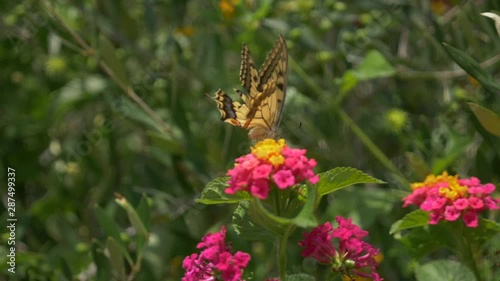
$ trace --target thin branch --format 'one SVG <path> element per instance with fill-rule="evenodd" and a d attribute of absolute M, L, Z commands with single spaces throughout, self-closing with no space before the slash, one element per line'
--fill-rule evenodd
<path fill-rule="evenodd" d="M 404 66 L 400 65 L 398 69 L 397 77 L 405 79 L 435 79 L 439 80 L 444 79 L 450 79 L 455 78 L 464 77 L 468 75 L 466 71 L 462 69 L 453 70 L 445 71 L 418 71 L 412 70 Z M 481 68 L 487 68 L 495 64 L 500 61 L 500 54 L 498 54 L 480 63 Z"/>
<path fill-rule="evenodd" d="M 115 73 L 105 62 L 101 60 L 99 64 L 100 66 L 111 78 L 126 94 L 126 95 L 136 103 L 154 120 L 161 125 L 161 131 L 168 133 L 171 132 L 170 126 L 163 121 L 135 92 L 130 86 L 125 84 L 117 77 Z M 96 54 L 96 50 L 89 45 L 79 34 L 66 24 L 64 20 L 47 1 L 44 1 L 44 5 L 47 10 L 62 26 L 71 36 L 83 49 L 83 54 L 86 55 L 92 56 Z"/>

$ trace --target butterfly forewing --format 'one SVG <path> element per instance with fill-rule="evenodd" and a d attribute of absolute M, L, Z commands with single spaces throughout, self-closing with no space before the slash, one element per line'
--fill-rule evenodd
<path fill-rule="evenodd" d="M 244 87 L 248 94 L 250 94 L 253 92 L 257 92 L 257 87 L 260 82 L 259 75 L 254 62 L 253 57 L 250 52 L 247 46 L 244 44 L 241 53 L 240 81 L 243 87 Z"/>
<path fill-rule="evenodd" d="M 241 55 L 242 59 L 240 71 L 240 82 L 247 92 L 246 94 L 236 90 L 240 95 L 244 103 L 242 104 L 235 102 L 221 90 L 217 91 L 215 97 L 210 97 L 217 102 L 222 120 L 231 124 L 245 128 L 250 130 L 249 135 L 251 139 L 256 140 L 271 137 L 275 137 L 277 128 L 280 122 L 286 95 L 288 58 L 286 43 L 283 37 L 280 35 L 259 71 L 257 71 L 253 58 L 246 45 L 243 46 Z"/>

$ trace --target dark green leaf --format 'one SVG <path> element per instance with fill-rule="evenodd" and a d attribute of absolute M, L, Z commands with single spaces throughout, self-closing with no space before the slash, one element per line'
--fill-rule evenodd
<path fill-rule="evenodd" d="M 115 198 L 115 202 L 124 209 L 127 213 L 129 220 L 132 225 L 136 230 L 138 234 L 144 237 L 149 237 L 149 233 L 134 207 L 123 197 Z"/>
<path fill-rule="evenodd" d="M 237 234 L 244 239 L 251 241 L 274 241 L 275 237 L 272 233 L 267 230 L 259 225 L 254 223 L 251 219 L 248 213 L 248 210 L 250 203 L 249 201 L 241 201 L 236 209 L 233 214 L 232 218 L 233 226 Z"/>
<path fill-rule="evenodd" d="M 263 206 L 260 200 L 254 198 L 250 203 L 248 211 L 252 221 L 262 227 L 274 234 L 279 236 L 285 234 L 288 228 L 294 225 L 292 219 L 280 217 L 273 214 L 267 210 L 265 206 Z"/>
<path fill-rule="evenodd" d="M 101 34 L 99 37 L 100 49 L 100 53 L 101 57 L 105 63 L 114 74 L 119 83 L 124 86 L 128 86 L 128 81 L 125 69 L 126 69 L 120 60 L 116 57 L 116 51 L 112 43 L 105 36 Z"/>
<path fill-rule="evenodd" d="M 315 277 L 312 276 L 304 273 L 301 273 L 297 274 L 287 275 L 287 280 L 290 281 L 314 281 L 316 280 Z"/>
<path fill-rule="evenodd" d="M 407 214 L 404 218 L 398 221 L 393 224 L 389 233 L 392 234 L 399 232 L 403 230 L 428 225 L 429 218 L 429 214 L 426 212 L 422 210 L 416 210 L 412 212 Z"/>
<path fill-rule="evenodd" d="M 415 270 L 415 276 L 418 281 L 440 280 L 441 281 L 472 281 L 476 280 L 475 276 L 470 269 L 466 266 L 456 261 L 452 260 L 435 260 L 417 267 Z"/>
<path fill-rule="evenodd" d="M 110 237 L 109 236 L 106 240 L 106 246 L 109 252 L 109 257 L 113 269 L 114 277 L 118 279 L 119 280 L 124 280 L 125 274 L 125 269 L 123 257 L 121 253 L 120 244 L 114 238 Z"/>
<path fill-rule="evenodd" d="M 222 178 L 217 178 L 208 183 L 204 189 L 202 193 L 201 198 L 196 200 L 196 202 L 204 204 L 218 204 L 237 203 L 241 201 L 251 199 L 251 196 L 246 192 L 238 192 L 234 195 L 226 194 L 224 190 L 227 188 L 227 182 L 229 178 L 227 177 L 220 177 Z"/>
<path fill-rule="evenodd" d="M 462 68 L 471 76 L 480 82 L 487 89 L 492 92 L 496 92 L 500 91 L 500 86 L 492 79 L 491 75 L 481 68 L 478 62 L 466 53 L 451 46 L 445 43 L 443 43 L 444 46 L 451 58 Z"/>
<path fill-rule="evenodd" d="M 356 169 L 348 167 L 338 167 L 329 171 L 319 174 L 320 178 L 318 185 L 318 192 L 319 196 L 321 196 L 352 185 L 362 183 L 374 183 L 381 184 L 385 182 L 372 177 Z"/>

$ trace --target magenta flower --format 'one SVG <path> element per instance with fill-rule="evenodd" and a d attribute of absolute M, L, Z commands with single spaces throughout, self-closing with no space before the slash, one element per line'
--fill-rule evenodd
<path fill-rule="evenodd" d="M 234 194 L 239 190 L 247 191 L 254 196 L 261 199 L 267 199 L 271 187 L 275 186 L 280 189 L 286 189 L 306 180 L 313 184 L 318 183 L 319 177 L 312 171 L 316 164 L 316 160 L 305 157 L 306 149 L 293 149 L 288 147 L 283 139 L 276 141 L 272 139 L 267 139 L 257 143 L 253 148 L 251 153 L 236 159 L 236 163 L 234 168 L 229 170 L 226 174 L 231 177 L 228 182 L 229 186 L 224 191 L 229 194 Z"/>
<path fill-rule="evenodd" d="M 413 192 L 403 199 L 404 203 L 403 207 L 410 205 L 417 205 L 422 210 L 430 213 L 429 224 L 437 224 L 440 220 L 455 221 L 461 217 L 467 227 L 478 227 L 478 214 L 487 210 L 498 210 L 500 199 L 491 198 L 491 193 L 495 190 L 495 186 L 490 183 L 482 185 L 479 179 L 474 177 L 462 179 L 458 179 L 458 175 L 452 176 L 445 172 L 439 176 L 429 175 L 424 182 L 414 183 L 411 186 Z"/>
<path fill-rule="evenodd" d="M 187 271 L 181 281 L 242 281 L 243 270 L 247 266 L 250 259 L 250 255 L 239 251 L 233 254 L 229 247 L 225 244 L 226 232 L 224 225 L 220 232 L 207 234 L 203 237 L 201 242 L 197 246 L 198 249 L 203 249 L 199 255 L 194 253 L 184 259 L 182 267 Z"/>
<path fill-rule="evenodd" d="M 319 262 L 325 264 L 330 264 L 333 271 L 339 272 L 344 276 L 350 276 L 351 273 L 361 277 L 372 278 L 372 280 L 379 281 L 384 280 L 376 272 L 378 265 L 376 258 L 380 251 L 371 245 L 360 239 L 368 235 L 367 231 L 362 230 L 357 226 L 353 224 L 351 219 L 347 219 L 337 216 L 336 220 L 339 226 L 334 230 L 330 222 L 318 226 L 309 233 L 304 233 L 304 239 L 299 242 L 299 246 L 303 248 L 302 256 L 314 258 Z M 339 240 L 337 248 L 332 243 L 334 238 Z"/>

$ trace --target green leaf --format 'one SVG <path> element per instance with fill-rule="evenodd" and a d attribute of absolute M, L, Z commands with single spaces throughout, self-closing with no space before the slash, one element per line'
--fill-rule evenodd
<path fill-rule="evenodd" d="M 116 123 L 113 125 L 118 125 L 118 121 L 122 119 L 130 119 L 147 126 L 151 128 L 155 128 L 159 131 L 163 131 L 160 125 L 135 103 L 128 99 L 129 98 L 121 97 L 117 98 L 112 96 L 106 96 L 105 99 L 112 109 L 115 114 L 117 118 L 113 119 Z"/>
<path fill-rule="evenodd" d="M 439 280 L 442 281 L 472 281 L 477 280 L 472 272 L 469 268 L 458 262 L 453 260 L 434 260 L 423 265 L 416 267 L 415 272 L 415 276 L 417 281 Z"/>
<path fill-rule="evenodd" d="M 471 241 L 475 241 L 479 244 L 481 244 L 490 239 L 491 239 L 497 235 L 500 234 L 500 224 L 494 221 L 486 219 L 481 218 L 478 223 L 478 227 L 474 228 L 467 228 L 467 234 Z"/>
<path fill-rule="evenodd" d="M 221 177 L 213 180 L 206 185 L 201 195 L 201 198 L 196 200 L 197 203 L 208 204 L 219 204 L 238 203 L 238 202 L 251 199 L 251 196 L 246 192 L 241 191 L 233 195 L 227 194 L 224 191 L 227 186 L 228 177 Z"/>
<path fill-rule="evenodd" d="M 492 111 L 474 103 L 468 101 L 468 105 L 485 130 L 497 136 L 500 136 L 500 117 Z"/>
<path fill-rule="evenodd" d="M 360 80 L 366 80 L 385 77 L 389 77 L 394 76 L 396 72 L 394 68 L 389 64 L 385 58 L 379 51 L 375 50 L 370 50 L 366 55 L 363 61 L 356 70 L 355 73 L 356 77 Z"/>
<path fill-rule="evenodd" d="M 147 196 L 143 194 L 137 208 L 137 212 L 139 217 L 144 224 L 145 228 L 149 232 L 151 228 L 151 212 L 150 207 L 148 203 L 148 198 Z"/>
<path fill-rule="evenodd" d="M 314 281 L 316 280 L 315 277 L 304 273 L 301 273 L 297 274 L 287 275 L 287 280 L 290 281 Z"/>
<path fill-rule="evenodd" d="M 184 144 L 175 139 L 172 135 L 164 133 L 165 132 L 160 132 L 148 130 L 147 133 L 151 140 L 152 144 L 162 149 L 162 151 L 167 151 L 165 152 L 173 153 L 184 156 L 187 154 L 186 147 Z"/>
<path fill-rule="evenodd" d="M 122 253 L 125 257 L 129 263 L 132 263 L 132 259 L 126 248 L 126 246 L 123 242 L 120 236 L 120 232 L 119 228 L 117 224 L 108 214 L 105 210 L 98 206 L 96 206 L 95 210 L 97 219 L 100 226 L 106 234 L 114 239 L 120 246 Z"/>
<path fill-rule="evenodd" d="M 149 233 L 134 207 L 123 197 L 119 194 L 118 196 L 115 200 L 116 203 L 124 209 L 127 213 L 130 222 L 134 228 L 135 228 L 139 235 L 143 236 L 143 237 L 147 238 L 149 237 Z"/>
<path fill-rule="evenodd" d="M 314 186 L 308 185 L 307 190 L 307 197 L 306 202 L 303 207 L 299 214 L 293 219 L 294 224 L 298 226 L 303 228 L 314 227 L 318 225 L 318 222 L 316 218 L 314 213 L 316 205 L 317 199 L 317 191 Z"/>
<path fill-rule="evenodd" d="M 262 227 L 266 229 L 275 235 L 279 236 L 284 235 L 288 228 L 294 225 L 292 219 L 282 217 L 275 215 L 267 210 L 262 204 L 261 200 L 255 198 L 250 202 L 249 211 L 249 215 L 252 221 Z"/>
<path fill-rule="evenodd" d="M 96 206 L 95 209 L 96 217 L 100 226 L 104 232 L 107 235 L 112 237 L 118 241 L 121 241 L 119 228 L 115 220 L 112 219 L 105 210 L 98 206 Z"/>
<path fill-rule="evenodd" d="M 238 235 L 244 239 L 251 241 L 274 241 L 275 237 L 272 233 L 267 230 L 259 225 L 254 223 L 251 219 L 249 215 L 248 210 L 250 203 L 249 201 L 241 201 L 238 206 L 234 212 L 232 217 L 233 227 L 235 231 Z"/>
<path fill-rule="evenodd" d="M 112 43 L 105 36 L 101 34 L 99 37 L 99 41 L 100 45 L 99 48 L 100 54 L 102 58 L 105 63 L 114 74 L 119 83 L 124 86 L 128 86 L 127 77 L 125 70 L 126 69 L 120 60 L 116 57 L 116 51 Z"/>
<path fill-rule="evenodd" d="M 450 142 L 449 149 L 447 147 L 443 157 L 436 157 L 432 166 L 432 174 L 439 174 L 446 170 L 457 159 L 464 156 L 463 154 L 468 146 L 472 143 L 473 140 L 470 136 L 456 133 L 452 131 L 449 138 Z"/>
<path fill-rule="evenodd" d="M 92 254 L 93 260 L 97 268 L 95 276 L 95 280 L 113 280 L 111 272 L 112 272 L 112 269 L 108 259 L 105 254 L 103 248 L 101 247 L 100 246 L 98 241 L 94 239 L 92 242 Z"/>
<path fill-rule="evenodd" d="M 451 46 L 445 43 L 443 44 L 449 55 L 453 60 L 471 76 L 477 80 L 487 89 L 492 92 L 496 92 L 500 91 L 500 86 L 492 79 L 491 75 L 481 68 L 478 62 L 466 53 Z"/>
<path fill-rule="evenodd" d="M 341 79 L 340 93 L 343 94 L 347 93 L 348 92 L 358 85 L 359 81 L 358 77 L 357 77 L 355 72 L 351 70 L 347 70 L 343 75 Z"/>
<path fill-rule="evenodd" d="M 116 279 L 119 280 L 124 280 L 125 274 L 125 269 L 124 262 L 119 243 L 113 238 L 109 236 L 106 240 L 106 245 L 109 252 L 109 259 L 110 259 L 114 274 L 113 274 Z"/>
<path fill-rule="evenodd" d="M 352 185 L 362 183 L 374 183 L 381 184 L 385 182 L 372 177 L 356 169 L 348 167 L 338 167 L 329 171 L 319 174 L 320 178 L 318 185 L 318 192 L 319 196 L 321 196 Z"/>
<path fill-rule="evenodd" d="M 394 223 L 391 227 L 390 234 L 395 234 L 393 233 L 399 232 L 403 230 L 428 225 L 429 218 L 429 214 L 426 212 L 422 210 L 416 210 L 406 215 L 400 220 Z"/>

